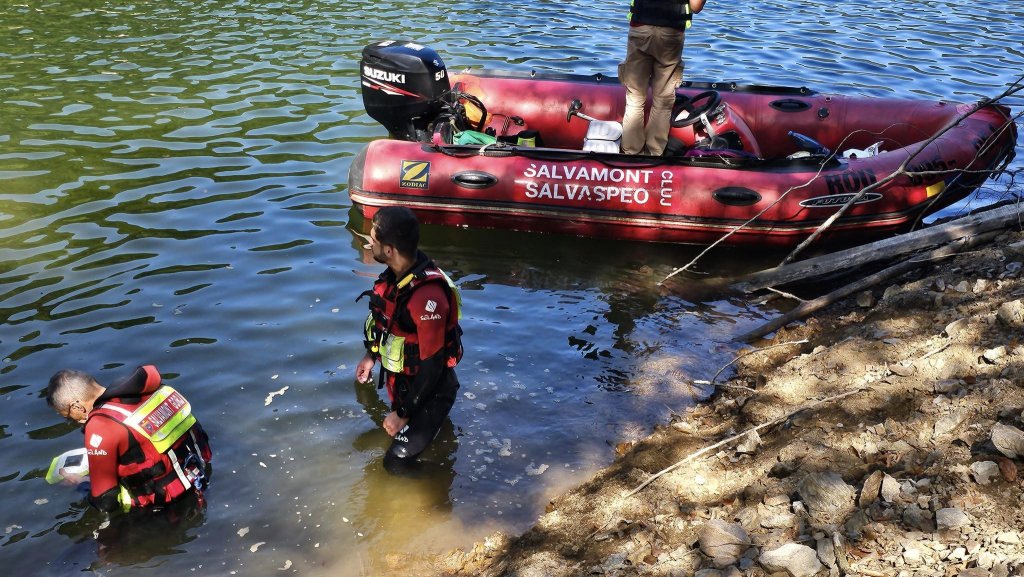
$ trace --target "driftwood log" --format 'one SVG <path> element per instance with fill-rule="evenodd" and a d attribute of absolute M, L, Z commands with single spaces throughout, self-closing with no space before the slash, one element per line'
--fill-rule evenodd
<path fill-rule="evenodd" d="M 915 269 L 925 262 L 954 255 L 972 247 L 987 243 L 999 236 L 1002 232 L 994 231 L 977 236 L 963 238 L 909 260 L 904 261 L 835 290 L 825 295 L 803 303 L 779 317 L 753 330 L 736 337 L 737 341 L 749 342 L 774 331 L 792 322 L 822 309 L 850 295 Z"/>
<path fill-rule="evenodd" d="M 1024 205 L 1015 204 L 957 219 L 950 222 L 845 250 L 745 275 L 731 284 L 731 288 L 747 294 L 772 287 L 803 282 L 876 263 L 890 261 L 912 253 L 985 233 L 1024 225 Z"/>
<path fill-rule="evenodd" d="M 888 261 L 915 253 L 907 259 L 815 299 L 803 302 L 795 308 L 775 319 L 737 337 L 737 341 L 750 342 L 830 305 L 850 295 L 911 271 L 928 261 L 952 256 L 970 248 L 990 242 L 1009 227 L 1020 227 L 1024 221 L 1024 205 L 1017 204 L 962 218 L 946 224 L 841 252 L 749 275 L 734 285 L 737 289 L 750 292 L 774 285 L 808 281 L 814 278 L 873 263 Z M 938 247 L 922 252 L 924 247 Z"/>

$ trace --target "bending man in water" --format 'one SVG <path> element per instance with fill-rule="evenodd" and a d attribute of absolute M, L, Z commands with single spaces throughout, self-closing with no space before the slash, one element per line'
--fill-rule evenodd
<path fill-rule="evenodd" d="M 47 403 L 63 417 L 84 424 L 85 440 L 88 457 L 91 505 L 103 511 L 162 507 L 192 494 L 200 498 L 208 475 L 207 465 L 212 457 L 207 435 L 192 413 L 188 402 L 178 391 L 161 384 L 161 376 L 154 365 L 138 367 L 133 374 L 106 387 L 101 386 L 90 374 L 74 370 L 61 370 L 52 376 L 47 387 Z M 77 483 L 86 480 L 76 475 L 61 473 L 68 482 Z"/>
<path fill-rule="evenodd" d="M 439 431 L 455 400 L 459 384 L 454 368 L 461 358 L 460 295 L 454 284 L 425 254 L 418 250 L 419 224 L 413 212 L 405 207 L 386 207 L 375 213 L 370 234 L 372 254 L 375 260 L 388 266 L 371 288 L 360 296 L 370 296 L 370 312 L 365 325 L 365 344 L 367 352 L 357 366 L 355 378 L 361 383 L 368 382 L 377 361 L 382 362 L 378 386 L 386 387 L 391 406 L 383 421 L 383 428 L 394 439 L 384 459 L 384 466 L 393 473 L 412 462 L 431 442 Z"/>

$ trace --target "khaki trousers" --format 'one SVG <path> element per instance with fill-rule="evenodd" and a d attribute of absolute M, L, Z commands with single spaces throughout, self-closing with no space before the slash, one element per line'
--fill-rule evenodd
<path fill-rule="evenodd" d="M 619 66 L 619 77 L 626 90 L 626 106 L 623 121 L 622 152 L 629 154 L 638 154 L 642 152 L 652 155 L 662 155 L 667 142 L 672 110 L 675 100 L 675 91 L 682 81 L 683 64 L 681 58 L 684 41 L 684 32 L 675 28 L 642 25 L 629 28 L 626 58 Z M 646 126 L 644 126 L 644 108 L 649 86 L 651 90 L 652 103 Z"/>

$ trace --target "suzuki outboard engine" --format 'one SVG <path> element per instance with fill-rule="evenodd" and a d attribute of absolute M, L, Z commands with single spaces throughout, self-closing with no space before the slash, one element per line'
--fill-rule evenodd
<path fill-rule="evenodd" d="M 363 50 L 360 66 L 360 74 L 364 106 L 368 114 L 388 130 L 392 138 L 413 141 L 429 141 L 430 125 L 445 106 L 442 98 L 451 88 L 446 69 L 440 57 L 433 49 L 410 41 L 398 40 L 389 40 L 366 46 Z"/>

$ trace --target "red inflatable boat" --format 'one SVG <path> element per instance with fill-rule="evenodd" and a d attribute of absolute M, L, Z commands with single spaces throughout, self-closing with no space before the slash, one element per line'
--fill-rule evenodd
<path fill-rule="evenodd" d="M 857 194 L 868 189 L 829 229 L 823 241 L 858 243 L 909 229 L 922 217 L 966 196 L 1013 158 L 1017 130 L 1004 106 L 842 96 L 805 89 L 724 84 L 686 84 L 678 90 L 668 150 L 664 156 L 624 155 L 617 152 L 625 101 L 623 87 L 613 78 L 531 74 L 448 73 L 436 51 L 407 41 L 388 41 L 365 47 L 360 68 L 366 111 L 388 129 L 392 138 L 372 141 L 352 161 L 349 178 L 350 199 L 367 219 L 382 206 L 403 205 L 412 208 L 424 222 L 444 225 L 501 228 L 649 241 L 708 244 L 733 231 L 729 244 L 788 247 L 804 239 Z M 902 166 L 906 173 L 889 179 Z"/>

